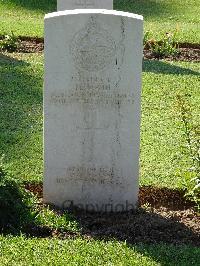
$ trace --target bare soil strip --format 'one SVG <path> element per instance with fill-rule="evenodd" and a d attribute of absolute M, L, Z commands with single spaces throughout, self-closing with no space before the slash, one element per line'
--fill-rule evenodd
<path fill-rule="evenodd" d="M 143 51 L 144 59 L 156 60 L 163 59 L 171 61 L 187 61 L 200 62 L 200 44 L 190 43 L 180 43 L 178 44 L 179 48 L 179 52 L 177 55 L 173 56 L 158 57 L 157 55 L 153 54 L 151 50 L 149 49 L 148 44 L 144 49 L 144 53 Z M 18 47 L 16 51 L 16 52 L 23 53 L 40 53 L 44 51 L 44 39 L 42 38 L 32 37 L 20 36 L 18 40 L 19 40 Z M 0 36 L 0 39 L 2 39 L 2 36 Z"/>
<path fill-rule="evenodd" d="M 175 56 L 167 56 L 162 58 L 164 58 L 168 60 L 183 61 L 189 61 L 200 62 L 200 47 L 198 48 L 194 47 L 180 47 L 180 52 Z M 34 40 L 23 40 L 21 41 L 18 50 L 17 48 L 17 52 L 28 53 L 36 53 L 43 52 L 44 48 L 44 43 L 41 41 L 36 40 L 32 39 Z M 143 55 L 144 53 L 144 59 L 163 59 L 161 58 L 156 56 L 148 49 L 144 49 Z"/>
<path fill-rule="evenodd" d="M 148 186 L 146 187 L 141 187 L 139 195 L 140 206 L 137 210 L 124 213 L 91 213 L 76 209 L 70 210 L 79 224 L 81 229 L 80 233 L 65 231 L 54 230 L 46 227 L 29 227 L 26 232 L 28 236 L 45 237 L 57 237 L 62 239 L 78 237 L 82 237 L 88 239 L 105 239 L 103 240 L 116 239 L 122 241 L 126 240 L 128 244 L 145 243 L 165 243 L 178 245 L 183 244 L 189 244 L 195 246 L 200 246 L 200 215 L 195 211 L 193 202 L 192 202 L 184 198 L 184 191 L 165 188 L 157 188 Z M 26 184 L 25 188 L 35 194 L 40 200 L 42 203 L 42 184 Z M 64 211 L 51 207 L 58 215 L 62 215 Z"/>

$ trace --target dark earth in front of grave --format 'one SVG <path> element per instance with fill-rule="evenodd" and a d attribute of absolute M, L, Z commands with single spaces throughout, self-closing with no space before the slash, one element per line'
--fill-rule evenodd
<path fill-rule="evenodd" d="M 178 44 L 180 51 L 177 55 L 171 56 L 160 57 L 156 56 L 147 46 L 143 51 L 144 59 L 148 59 L 152 60 L 157 59 L 157 60 L 161 59 L 165 59 L 171 61 L 187 61 L 200 62 L 200 46 L 199 44 L 187 43 L 182 43 Z M 25 37 L 21 37 L 23 36 L 19 37 L 19 43 L 16 52 L 29 53 L 38 53 L 43 52 L 44 48 L 44 40 L 43 38 Z"/>
<path fill-rule="evenodd" d="M 184 191 L 165 188 L 159 188 L 149 186 L 145 187 L 141 187 L 139 195 L 140 206 L 137 210 L 124 213 L 91 213 L 77 209 L 69 210 L 79 224 L 81 229 L 80 233 L 73 232 L 64 230 L 60 231 L 45 227 L 28 227 L 26 232 L 27 236 L 46 237 L 56 237 L 62 239 L 79 237 L 83 237 L 85 239 L 99 239 L 104 240 L 115 239 L 121 241 L 126 241 L 130 244 L 143 243 L 165 243 L 177 245 L 184 244 L 189 244 L 195 246 L 200 246 L 200 216 L 195 210 L 193 202 L 185 199 L 184 195 Z M 29 184 L 25 184 L 25 188 L 29 191 L 33 192 L 38 198 L 42 207 L 42 184 Z M 65 211 L 56 208 L 51 206 L 52 210 L 61 216 Z"/>

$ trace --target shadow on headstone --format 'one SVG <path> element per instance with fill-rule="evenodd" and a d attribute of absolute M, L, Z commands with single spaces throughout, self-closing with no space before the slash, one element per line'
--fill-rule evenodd
<path fill-rule="evenodd" d="M 157 74 L 163 74 L 182 75 L 198 75 L 199 77 L 200 73 L 199 72 L 192 70 L 188 68 L 181 67 L 173 64 L 169 62 L 156 60 L 150 60 L 147 59 L 143 60 L 143 72 L 149 72 Z"/>

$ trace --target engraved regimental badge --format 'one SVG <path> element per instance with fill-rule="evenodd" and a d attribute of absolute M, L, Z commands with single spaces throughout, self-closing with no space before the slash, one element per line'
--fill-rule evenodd
<path fill-rule="evenodd" d="M 103 70 L 109 67 L 115 59 L 116 53 L 116 46 L 115 42 L 110 33 L 101 27 L 97 21 L 97 17 L 94 15 L 90 17 L 90 18 L 85 27 L 75 34 L 72 40 L 70 48 L 76 68 L 87 71 L 91 72 L 95 72 Z"/>

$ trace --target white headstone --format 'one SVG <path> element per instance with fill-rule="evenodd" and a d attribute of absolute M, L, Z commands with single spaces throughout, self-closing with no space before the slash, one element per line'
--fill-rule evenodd
<path fill-rule="evenodd" d="M 81 9 L 113 9 L 113 0 L 57 0 L 57 10 L 59 11 L 64 10 Z"/>
<path fill-rule="evenodd" d="M 141 16 L 123 12 L 104 10 L 75 10 L 48 14 L 45 18 L 45 74 L 44 107 L 44 201 L 61 207 L 76 206 L 87 210 L 102 211 L 123 211 L 135 208 L 138 198 L 139 158 L 140 136 L 140 126 L 142 55 L 143 20 Z"/>

